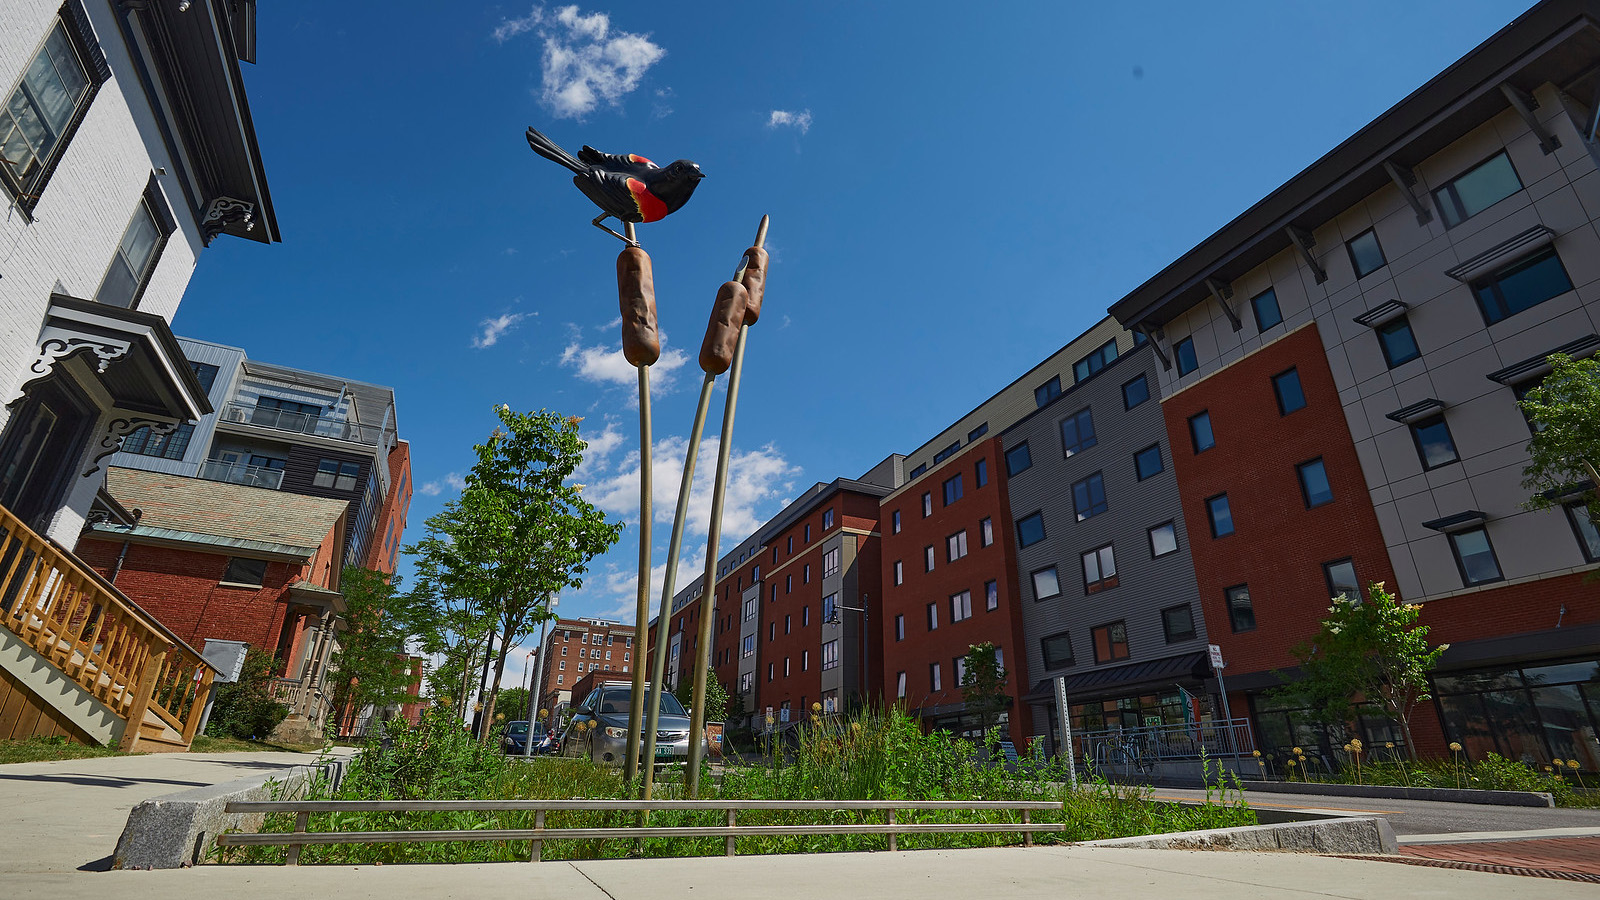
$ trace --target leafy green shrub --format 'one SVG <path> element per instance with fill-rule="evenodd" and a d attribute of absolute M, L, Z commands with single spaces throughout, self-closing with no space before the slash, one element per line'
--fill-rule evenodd
<path fill-rule="evenodd" d="M 247 653 L 240 677 L 236 682 L 219 686 L 205 734 L 215 737 L 231 737 L 241 739 L 266 739 L 289 714 L 288 707 L 272 698 L 271 687 L 276 661 L 274 656 L 258 649 L 250 649 Z"/>

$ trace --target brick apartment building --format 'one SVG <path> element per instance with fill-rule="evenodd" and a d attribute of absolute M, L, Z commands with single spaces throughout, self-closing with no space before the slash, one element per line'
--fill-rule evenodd
<path fill-rule="evenodd" d="M 595 618 L 559 618 L 551 624 L 537 658 L 534 680 L 534 695 L 539 697 L 539 708 L 551 710 L 555 714 L 582 700 L 588 687 L 582 680 L 591 673 L 608 673 L 630 677 L 634 664 L 634 627 L 610 620 Z M 519 711 L 516 716 L 507 711 L 508 718 L 520 717 L 525 712 Z"/>

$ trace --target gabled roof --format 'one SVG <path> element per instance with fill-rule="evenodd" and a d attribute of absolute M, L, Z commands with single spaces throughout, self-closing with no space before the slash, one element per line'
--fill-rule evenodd
<path fill-rule="evenodd" d="M 310 558 L 347 513 L 348 503 L 343 501 L 135 469 L 112 467 L 107 472 L 107 490 L 121 505 L 143 513 L 133 531 L 96 525 L 96 532 L 121 533 L 173 542 L 194 543 Z"/>

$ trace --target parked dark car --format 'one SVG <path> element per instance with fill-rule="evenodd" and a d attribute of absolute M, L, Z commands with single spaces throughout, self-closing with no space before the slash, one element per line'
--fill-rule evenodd
<path fill-rule="evenodd" d="M 502 750 L 509 755 L 524 755 L 530 724 L 526 721 L 519 720 L 508 723 L 503 731 Z M 547 751 L 550 740 L 543 723 L 534 723 L 532 731 L 533 746 L 530 755 L 537 755 Z"/>
<path fill-rule="evenodd" d="M 571 757 L 588 756 L 595 764 L 620 765 L 626 760 L 631 684 L 626 682 L 606 682 L 595 688 L 576 709 L 560 743 L 560 755 Z M 682 762 L 687 759 L 689 744 L 689 716 L 677 699 L 668 693 L 662 693 L 658 722 L 655 763 Z M 702 736 L 702 758 L 709 759 L 709 748 Z M 642 753 L 643 733 L 636 738 L 640 740 Z"/>

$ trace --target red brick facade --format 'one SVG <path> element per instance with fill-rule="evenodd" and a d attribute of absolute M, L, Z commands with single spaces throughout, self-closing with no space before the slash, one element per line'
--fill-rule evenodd
<path fill-rule="evenodd" d="M 411 477 L 410 452 L 409 441 L 398 441 L 388 455 L 389 479 L 389 492 L 378 512 L 374 538 L 362 563 L 363 567 L 390 574 L 394 574 L 397 555 L 402 544 L 413 488 Z"/>

